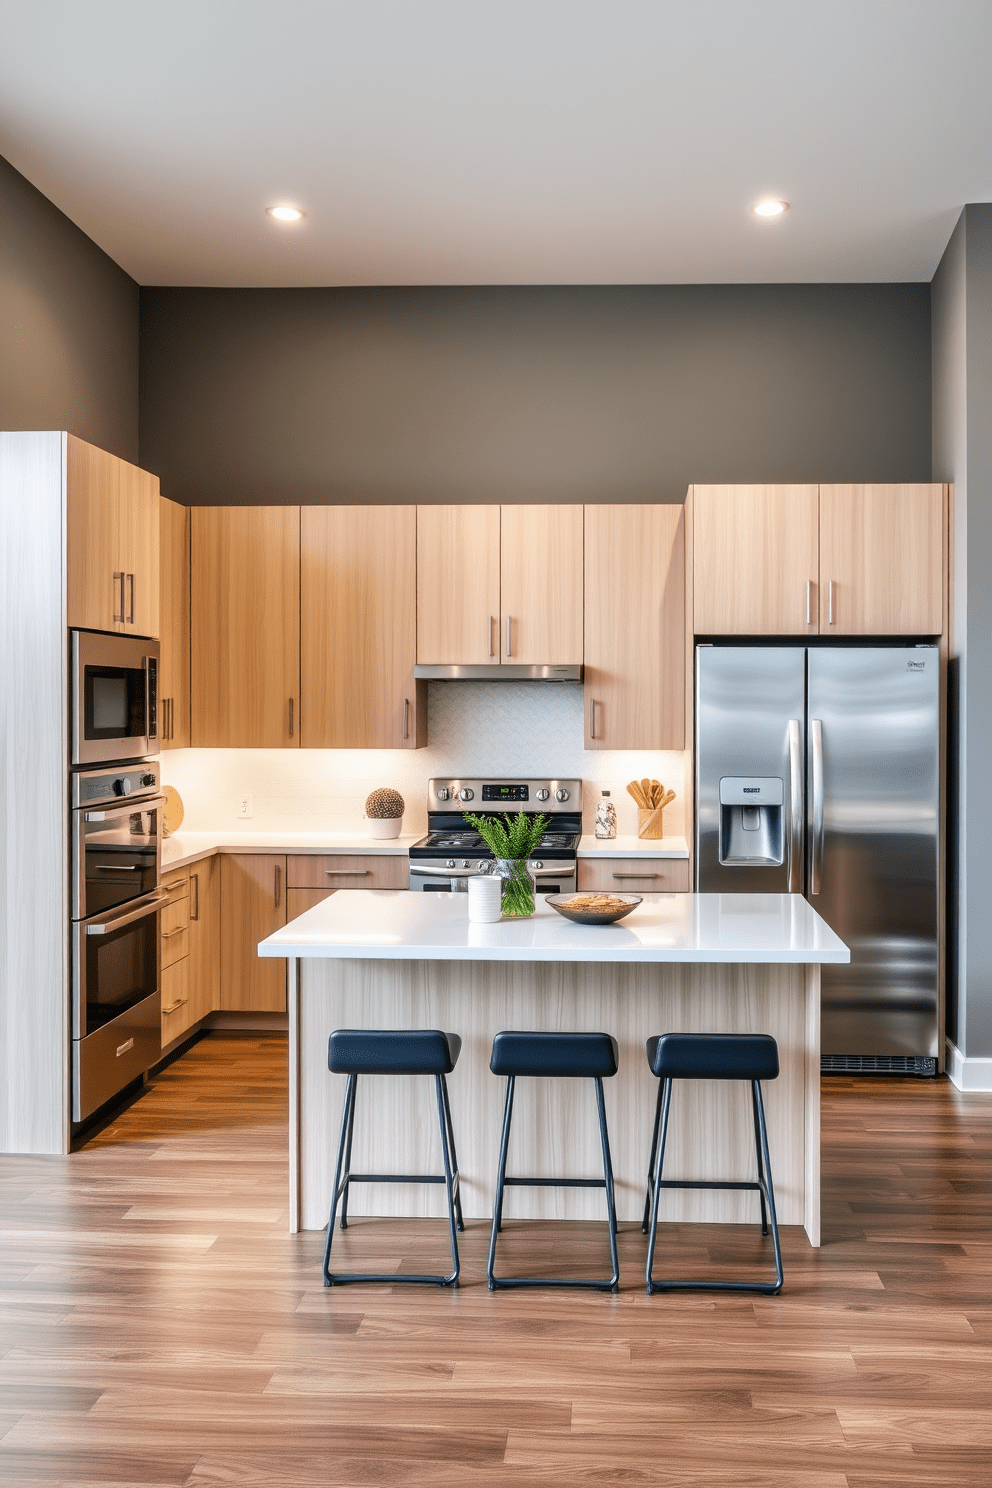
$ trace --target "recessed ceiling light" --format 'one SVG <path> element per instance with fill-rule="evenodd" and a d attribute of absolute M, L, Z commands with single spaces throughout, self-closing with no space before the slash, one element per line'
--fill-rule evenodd
<path fill-rule="evenodd" d="M 288 205 L 277 205 L 267 209 L 268 215 L 278 221 L 283 222 L 298 222 L 304 217 L 304 213 L 298 208 Z"/>
<path fill-rule="evenodd" d="M 779 199 L 766 199 L 757 203 L 753 209 L 754 214 L 763 218 L 774 218 L 782 215 L 789 209 L 789 203 Z"/>

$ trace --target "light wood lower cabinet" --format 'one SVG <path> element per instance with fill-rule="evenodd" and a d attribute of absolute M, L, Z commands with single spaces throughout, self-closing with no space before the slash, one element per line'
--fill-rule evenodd
<path fill-rule="evenodd" d="M 335 889 L 316 889 L 288 888 L 287 893 L 287 922 L 291 921 L 335 893 Z"/>
<path fill-rule="evenodd" d="M 287 967 L 285 959 L 260 958 L 257 954 L 258 943 L 286 923 L 286 856 L 281 854 L 221 854 L 221 923 L 220 1006 L 222 1010 L 285 1012 L 287 1007 Z"/>
<path fill-rule="evenodd" d="M 169 896 L 162 900 L 159 910 L 159 951 L 161 1018 L 161 1045 L 164 1050 L 191 1026 L 188 912 L 189 908 L 189 873 L 185 868 L 162 876 L 161 886 Z"/>
<path fill-rule="evenodd" d="M 642 861 L 629 858 L 579 858 L 577 866 L 577 885 L 579 890 L 607 891 L 637 893 L 689 892 L 689 865 L 686 859 L 646 859 Z"/>
<path fill-rule="evenodd" d="M 190 965 L 188 955 L 162 970 L 161 977 L 161 1045 L 164 1050 L 189 1029 L 193 1020 L 190 1014 Z"/>
<path fill-rule="evenodd" d="M 405 853 L 385 855 L 374 854 L 366 855 L 290 855 L 288 859 L 287 880 L 289 887 L 295 889 L 407 889 L 409 881 L 409 859 Z"/>
<path fill-rule="evenodd" d="M 221 869 L 219 856 L 215 855 L 192 864 L 189 873 L 189 941 L 191 1022 L 197 1022 L 220 1006 L 221 906 Z"/>
<path fill-rule="evenodd" d="M 590 749 L 684 749 L 685 688 L 684 521 L 681 505 L 605 505 L 585 507 L 585 748 Z"/>
<path fill-rule="evenodd" d="M 279 748 L 299 746 L 300 614 L 300 507 L 195 507 L 191 513 L 191 739 L 193 747 Z"/>

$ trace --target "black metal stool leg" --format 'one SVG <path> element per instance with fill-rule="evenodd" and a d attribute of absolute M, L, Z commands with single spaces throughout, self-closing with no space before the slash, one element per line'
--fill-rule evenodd
<path fill-rule="evenodd" d="M 752 1105 L 758 1177 L 760 1186 L 759 1193 L 761 1220 L 761 1230 L 763 1237 L 768 1234 L 767 1212 L 764 1194 L 764 1187 L 767 1177 L 763 1162 L 758 1116 L 757 1096 L 758 1090 L 758 1081 L 751 1081 L 751 1088 Z"/>
<path fill-rule="evenodd" d="M 459 1168 L 455 1144 L 454 1134 L 450 1111 L 450 1105 L 446 1081 L 446 1077 L 442 1075 L 440 1078 L 448 1141 L 451 1155 L 451 1164 L 454 1175 L 454 1199 L 457 1227 L 458 1231 L 464 1231 L 464 1225 L 460 1193 Z"/>
<path fill-rule="evenodd" d="M 347 1229 L 347 1212 L 350 1189 L 353 1136 L 357 1095 L 357 1074 L 350 1077 L 353 1083 L 346 1145 L 344 1159 L 344 1174 L 342 1182 L 341 1208 L 339 1224 L 342 1230 Z"/>
<path fill-rule="evenodd" d="M 457 1288 L 460 1267 L 456 1231 L 455 1202 L 457 1175 L 453 1173 L 442 1088 L 443 1076 L 436 1076 L 436 1097 L 442 1155 L 444 1169 L 447 1212 L 452 1259 L 452 1271 L 445 1284 Z"/>
<path fill-rule="evenodd" d="M 665 1079 L 659 1092 L 662 1099 L 660 1134 L 657 1146 L 656 1160 L 652 1182 L 650 1229 L 646 1262 L 646 1283 L 648 1294 L 652 1294 L 656 1289 L 652 1276 L 656 1242 L 661 1181 L 670 1112 L 672 1084 L 671 1079 Z"/>
<path fill-rule="evenodd" d="M 355 1075 L 350 1075 L 348 1079 L 342 1113 L 342 1119 L 333 1184 L 323 1263 L 323 1272 L 324 1286 L 328 1288 L 332 1284 L 329 1273 L 329 1264 L 335 1219 L 337 1208 L 343 1163 L 349 1128 L 349 1116 L 352 1109 Z"/>
<path fill-rule="evenodd" d="M 607 1288 L 615 1293 L 618 1291 L 619 1275 L 619 1263 L 617 1245 L 617 1224 L 613 1173 L 606 1118 L 604 1095 L 602 1078 L 596 1077 L 595 1081 L 603 1159 L 610 1247 L 613 1273 Z"/>
<path fill-rule="evenodd" d="M 767 1194 L 768 1210 L 771 1228 L 776 1269 L 776 1281 L 774 1285 L 766 1286 L 760 1289 L 772 1295 L 778 1294 L 781 1290 L 783 1282 L 783 1272 L 779 1234 L 772 1181 L 764 1108 L 760 1081 L 754 1081 L 754 1092 L 757 1111 L 760 1141 Z"/>
<path fill-rule="evenodd" d="M 511 1124 L 515 1080 L 515 1076 L 508 1076 L 503 1127 L 500 1146 L 492 1227 L 487 1265 L 487 1276 L 489 1289 L 494 1290 L 496 1285 L 494 1269 L 497 1235 L 501 1227 L 507 1156 Z"/>
<path fill-rule="evenodd" d="M 641 1228 L 644 1234 L 648 1234 L 653 1187 L 653 1179 L 661 1116 L 663 1088 L 663 1082 L 659 1081 L 653 1130 L 648 1166 L 646 1196 Z"/>

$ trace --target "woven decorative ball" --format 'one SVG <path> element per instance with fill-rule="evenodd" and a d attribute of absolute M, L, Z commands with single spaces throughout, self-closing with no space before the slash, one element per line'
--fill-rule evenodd
<path fill-rule="evenodd" d="M 368 797 L 365 804 L 365 814 L 370 819 L 392 819 L 402 817 L 405 809 L 405 803 L 403 798 L 396 790 L 386 787 L 374 789 Z"/>

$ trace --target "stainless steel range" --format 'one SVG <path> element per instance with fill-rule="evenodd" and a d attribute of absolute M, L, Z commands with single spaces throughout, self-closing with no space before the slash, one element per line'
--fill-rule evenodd
<path fill-rule="evenodd" d="M 573 779 L 486 780 L 474 778 L 431 779 L 428 797 L 428 835 L 410 848 L 410 889 L 425 892 L 467 892 L 468 878 L 492 872 L 493 853 L 466 820 L 464 813 L 503 816 L 523 811 L 532 817 L 544 813 L 551 818 L 549 827 L 530 863 L 541 894 L 575 891 L 577 852 L 582 828 L 582 780 Z"/>

